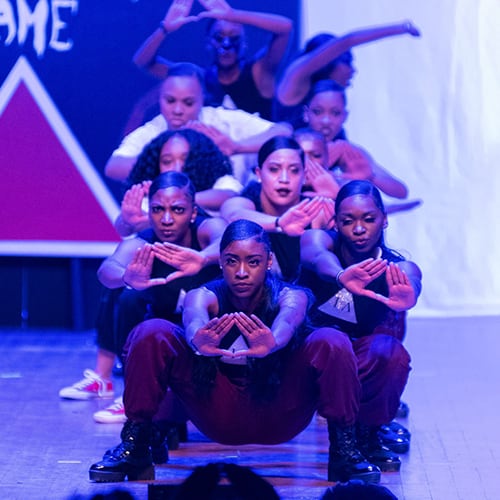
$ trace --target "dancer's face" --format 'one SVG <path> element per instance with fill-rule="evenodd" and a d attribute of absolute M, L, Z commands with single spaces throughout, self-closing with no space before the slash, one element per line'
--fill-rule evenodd
<path fill-rule="evenodd" d="M 322 134 L 327 141 L 332 141 L 342 129 L 343 125 L 347 118 L 347 111 L 345 105 L 344 98 L 341 92 L 329 91 L 325 91 L 317 94 L 313 97 L 308 105 L 304 107 L 304 119 L 309 124 L 310 128 Z"/>
<path fill-rule="evenodd" d="M 190 146 L 187 140 L 182 135 L 174 135 L 163 145 L 160 154 L 160 158 L 159 163 L 160 173 L 171 171 L 182 172 L 187 158 L 190 152 Z"/>
<path fill-rule="evenodd" d="M 255 238 L 250 238 L 242 240 L 236 240 L 227 245 L 221 254 L 220 259 L 223 276 L 228 285 L 230 290 L 233 295 L 240 299 L 250 299 L 257 296 L 262 293 L 267 271 L 271 266 L 272 261 L 270 256 L 264 243 L 260 242 Z"/>
<path fill-rule="evenodd" d="M 238 64 L 244 52 L 244 30 L 242 25 L 223 20 L 219 20 L 214 23 L 209 34 L 209 46 L 212 50 L 215 63 L 218 67 L 227 69 Z"/>
<path fill-rule="evenodd" d="M 387 225 L 387 217 L 376 204 L 371 196 L 358 194 L 344 199 L 340 204 L 338 212 L 335 216 L 335 224 L 342 242 L 353 257 L 354 256 L 370 255 L 378 245 L 380 241 L 383 230 Z"/>
<path fill-rule="evenodd" d="M 262 185 L 261 197 L 265 204 L 270 204 L 276 207 L 287 208 L 297 204 L 300 200 L 300 195 L 304 179 L 304 166 L 299 151 L 294 149 L 280 149 L 273 152 L 266 158 L 261 167 L 256 168 L 256 174 Z"/>
<path fill-rule="evenodd" d="M 170 130 L 175 130 L 185 126 L 188 121 L 197 120 L 203 104 L 203 91 L 200 83 L 196 77 L 188 76 L 174 76 L 166 78 L 162 85 L 160 93 L 160 110 L 166 121 Z"/>
<path fill-rule="evenodd" d="M 173 243 L 187 247 L 190 236 L 189 224 L 193 222 L 196 216 L 196 208 L 186 189 L 173 186 L 157 191 L 150 199 L 149 208 L 149 218 L 154 231 L 156 235 L 161 241 Z"/>

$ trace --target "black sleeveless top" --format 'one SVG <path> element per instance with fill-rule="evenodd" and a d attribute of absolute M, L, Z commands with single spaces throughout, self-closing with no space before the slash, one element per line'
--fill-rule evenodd
<path fill-rule="evenodd" d="M 310 289 L 316 300 L 312 308 L 310 316 L 311 324 L 315 327 L 329 326 L 339 329 L 354 338 L 366 336 L 385 329 L 389 324 L 396 328 L 401 328 L 401 320 L 405 318 L 405 312 L 395 312 L 384 304 L 371 298 L 357 295 L 352 296 L 353 302 L 348 303 L 337 295 L 340 289 L 337 283 L 323 280 L 314 272 L 308 269 L 302 268 L 300 273 L 299 284 Z M 385 273 L 365 287 L 387 297 L 388 289 Z M 391 262 L 400 262 L 404 259 L 388 249 L 383 247 L 381 257 Z M 347 267 L 339 252 L 335 252 L 343 268 Z M 329 232 L 331 236 L 335 238 L 334 232 Z M 398 332 L 393 332 L 396 337 Z"/>
<path fill-rule="evenodd" d="M 148 317 L 157 317 L 167 319 L 177 324 L 182 324 L 182 305 L 184 296 L 186 292 L 220 276 L 220 269 L 218 265 L 214 264 L 204 267 L 198 274 L 191 276 L 187 276 L 176 279 L 164 285 L 154 286 L 142 291 L 149 304 L 149 310 Z M 166 277 L 177 269 L 155 258 L 153 265 L 152 277 Z M 201 248 L 197 235 L 198 228 L 205 218 L 198 216 L 190 226 L 192 245 L 189 247 L 200 252 Z M 160 242 L 151 228 L 138 233 L 138 237 L 150 243 Z"/>
<path fill-rule="evenodd" d="M 244 61 L 241 66 L 241 71 L 237 80 L 231 84 L 225 85 L 220 83 L 218 79 L 217 67 L 213 66 L 205 71 L 205 83 L 207 96 L 205 102 L 206 105 L 213 106 L 220 106 L 226 94 L 230 96 L 237 108 L 250 113 L 258 113 L 262 119 L 272 120 L 272 98 L 266 98 L 261 95 L 256 85 L 252 75 L 252 68 L 255 61 Z"/>
<path fill-rule="evenodd" d="M 268 235 L 270 239 L 272 250 L 278 262 L 281 272 L 281 276 L 285 281 L 293 283 L 297 280 L 299 272 L 300 258 L 300 237 L 296 236 L 290 236 L 284 233 L 279 233 L 269 232 Z M 244 189 L 240 195 L 241 196 L 251 200 L 254 203 L 256 211 L 263 212 L 260 197 L 262 185 L 256 181 L 251 181 Z"/>

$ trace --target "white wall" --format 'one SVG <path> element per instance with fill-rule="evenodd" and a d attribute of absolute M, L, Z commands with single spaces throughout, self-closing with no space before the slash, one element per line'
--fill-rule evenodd
<path fill-rule="evenodd" d="M 410 198 L 422 198 L 424 204 L 411 212 L 391 216 L 386 242 L 419 264 L 424 274 L 424 290 L 418 305 L 411 313 L 415 316 L 491 315 L 500 314 L 500 105 L 500 2 L 496 0 L 350 0 L 303 0 L 303 40 L 323 30 L 340 35 L 357 28 L 412 20 L 421 30 L 422 38 L 401 36 L 358 47 L 353 52 L 358 72 L 347 95 L 350 114 L 346 127 L 350 140 L 365 147 L 377 161 L 406 182 L 410 189 Z"/>

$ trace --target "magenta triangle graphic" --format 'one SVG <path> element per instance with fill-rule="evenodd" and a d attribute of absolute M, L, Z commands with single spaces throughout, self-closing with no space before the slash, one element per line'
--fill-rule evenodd
<path fill-rule="evenodd" d="M 38 242 L 42 254 L 100 254 L 107 255 L 120 239 L 114 228 L 112 221 L 116 213 L 110 215 L 110 195 L 106 191 L 108 207 L 104 209 L 95 191 L 102 195 L 106 189 L 86 157 L 79 149 L 79 145 L 68 130 L 54 130 L 54 122 L 60 128 L 67 126 L 55 109 L 56 119 L 47 119 L 47 109 L 53 114 L 52 101 L 45 102 L 43 107 L 39 106 L 40 95 L 34 97 L 30 85 L 21 79 L 13 89 L 9 99 L 0 115 L 0 171 L 2 180 L 0 184 L 0 208 L 2 216 L 2 229 L 0 237 L 3 244 L 1 253 L 8 253 L 8 241 L 14 249 L 20 245 L 29 246 L 29 242 Z M 64 134 L 71 139 L 64 145 L 59 138 Z M 98 244 L 98 249 L 92 248 L 93 243 Z M 73 151 L 68 151 L 68 144 L 72 147 Z M 38 253 L 32 250 L 27 253 Z"/>

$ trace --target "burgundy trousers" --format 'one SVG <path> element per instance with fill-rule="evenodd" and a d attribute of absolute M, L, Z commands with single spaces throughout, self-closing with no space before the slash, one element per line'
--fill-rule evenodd
<path fill-rule="evenodd" d="M 322 416 L 339 425 L 352 425 L 358 420 L 369 425 L 387 423 L 394 417 L 409 371 L 409 357 L 399 341 L 391 336 L 375 335 L 352 342 L 346 334 L 330 328 L 321 328 L 311 333 L 299 347 L 286 356 L 286 364 L 279 388 L 272 401 L 257 401 L 251 396 L 247 379 L 234 378 L 218 370 L 214 384 L 207 397 L 200 397 L 193 383 L 193 370 L 196 356 L 186 342 L 181 328 L 165 320 L 153 319 L 139 324 L 130 334 L 126 345 L 124 405 L 128 419 L 139 422 L 154 420 L 168 388 L 177 396 L 186 411 L 188 417 L 201 432 L 214 441 L 234 445 L 255 443 L 264 444 L 275 444 L 288 441 L 305 429 L 316 411 Z"/>

